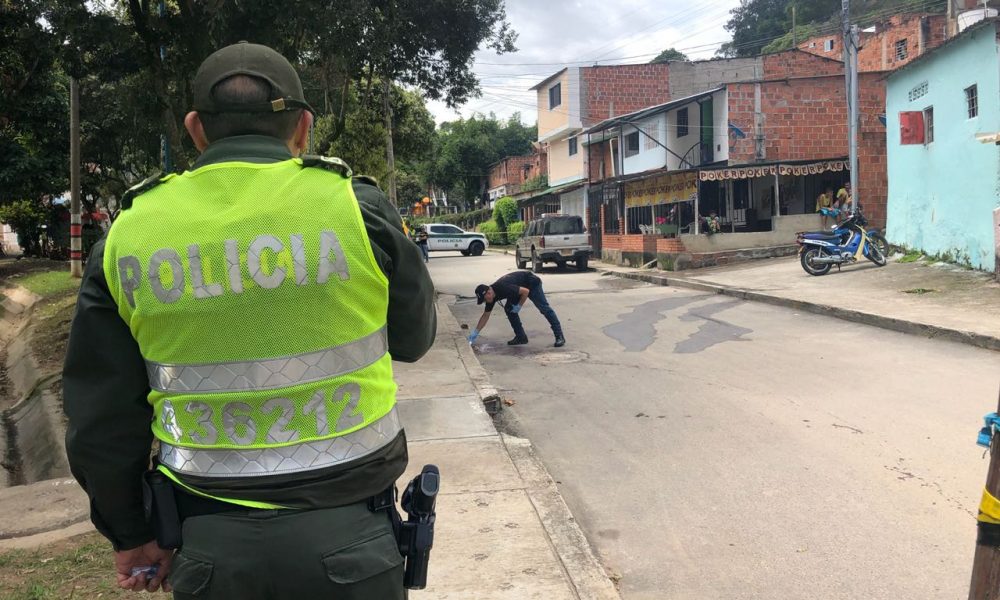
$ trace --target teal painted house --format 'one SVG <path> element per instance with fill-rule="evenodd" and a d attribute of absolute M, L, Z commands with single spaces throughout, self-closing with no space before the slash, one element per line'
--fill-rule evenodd
<path fill-rule="evenodd" d="M 996 237 L 993 214 L 1000 206 L 1000 147 L 995 143 L 1000 137 L 1000 50 L 997 19 L 987 19 L 973 25 L 938 48 L 924 55 L 888 76 L 886 98 L 888 195 L 886 236 L 891 243 L 922 251 L 927 254 L 947 256 L 977 269 L 995 271 Z"/>

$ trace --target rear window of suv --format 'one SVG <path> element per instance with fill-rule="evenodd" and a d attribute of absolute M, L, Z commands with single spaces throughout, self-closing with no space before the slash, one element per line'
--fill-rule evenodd
<path fill-rule="evenodd" d="M 544 226 L 544 235 L 558 235 L 583 234 L 583 223 L 581 217 L 565 217 L 546 220 Z"/>

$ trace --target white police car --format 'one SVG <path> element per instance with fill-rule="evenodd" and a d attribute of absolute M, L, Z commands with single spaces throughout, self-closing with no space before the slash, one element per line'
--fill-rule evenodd
<path fill-rule="evenodd" d="M 467 232 L 451 224 L 430 223 L 424 225 L 428 235 L 428 251 L 460 251 L 462 255 L 467 256 L 471 255 L 476 256 L 482 255 L 488 245 L 488 241 L 483 233 Z"/>

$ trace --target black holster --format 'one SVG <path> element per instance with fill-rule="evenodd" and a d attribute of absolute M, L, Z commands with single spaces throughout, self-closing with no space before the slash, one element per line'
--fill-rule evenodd
<path fill-rule="evenodd" d="M 158 546 L 164 549 L 179 549 L 182 545 L 182 523 L 179 515 L 175 488 L 173 483 L 162 473 L 157 470 L 151 470 L 144 474 L 142 482 L 144 512 L 148 523 L 153 528 Z"/>
<path fill-rule="evenodd" d="M 401 505 L 408 514 L 407 520 L 401 523 L 397 535 L 400 551 L 405 558 L 404 587 L 417 590 L 426 588 L 430 552 L 433 544 L 434 528 L 436 518 L 435 505 L 440 483 L 439 469 L 434 465 L 425 465 L 421 473 L 408 484 L 401 498 Z"/>

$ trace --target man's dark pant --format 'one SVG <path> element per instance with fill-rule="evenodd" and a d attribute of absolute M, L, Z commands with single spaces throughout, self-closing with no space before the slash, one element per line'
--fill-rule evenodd
<path fill-rule="evenodd" d="M 542 283 L 540 278 L 536 278 L 529 289 L 529 298 L 536 307 L 548 321 L 552 329 L 553 333 L 556 337 L 562 337 L 562 331 L 560 322 L 555 312 L 548 303 L 544 293 Z M 522 339 L 527 339 L 519 314 L 512 313 L 513 304 L 508 301 L 505 307 L 505 312 L 516 337 Z"/>
<path fill-rule="evenodd" d="M 175 557 L 169 580 L 173 586 L 175 600 L 207 599 L 244 600 L 402 600 L 407 597 L 403 586 L 404 565 L 386 512 L 372 513 L 363 502 L 333 509 L 298 511 L 245 510 L 188 518 L 183 525 L 183 548 Z"/>

